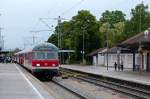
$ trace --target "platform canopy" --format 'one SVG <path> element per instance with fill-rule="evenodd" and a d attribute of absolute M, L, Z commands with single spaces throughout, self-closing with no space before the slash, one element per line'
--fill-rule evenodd
<path fill-rule="evenodd" d="M 59 53 L 75 53 L 75 50 L 59 50 Z"/>
<path fill-rule="evenodd" d="M 93 56 L 99 54 L 97 53 L 102 53 L 108 50 L 106 49 L 108 48 L 101 48 L 97 49 L 86 55 L 89 56 Z"/>
<path fill-rule="evenodd" d="M 140 45 L 142 47 L 143 47 L 147 49 L 150 49 L 150 45 L 149 47 L 150 43 L 150 34 L 145 35 L 145 33 L 143 32 L 140 33 L 126 40 L 120 44 L 118 44 L 119 47 L 123 47 L 131 49 L 138 49 Z"/>

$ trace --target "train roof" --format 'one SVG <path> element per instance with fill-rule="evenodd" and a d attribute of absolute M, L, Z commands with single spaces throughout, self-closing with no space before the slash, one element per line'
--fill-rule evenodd
<path fill-rule="evenodd" d="M 54 44 L 50 43 L 40 43 L 42 44 L 33 45 L 35 46 L 30 46 L 30 47 L 23 50 L 19 52 L 15 53 L 15 55 L 20 54 L 26 53 L 34 51 L 57 51 L 58 53 L 58 49 Z"/>
<path fill-rule="evenodd" d="M 32 50 L 34 51 L 43 50 L 49 50 L 58 51 L 58 49 L 54 44 L 50 43 L 41 43 L 43 44 L 39 44 L 35 46 L 34 46 Z"/>

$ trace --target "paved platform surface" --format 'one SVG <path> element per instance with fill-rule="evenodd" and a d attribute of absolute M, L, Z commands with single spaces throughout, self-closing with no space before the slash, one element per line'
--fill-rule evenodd
<path fill-rule="evenodd" d="M 54 99 L 52 95 L 51 95 L 42 88 L 36 81 L 36 80 L 29 76 L 29 73 L 26 72 L 21 70 L 20 66 L 19 66 L 15 64 L 0 64 L 0 99 Z"/>
<path fill-rule="evenodd" d="M 126 69 L 123 71 L 115 71 L 114 68 L 108 68 L 108 72 L 107 69 L 107 68 L 103 66 L 88 66 L 72 65 L 61 65 L 61 67 L 65 68 L 79 71 L 84 72 L 90 73 L 93 74 L 100 75 L 108 77 L 120 79 L 122 80 L 134 82 L 146 85 L 149 85 L 150 87 L 150 73 L 140 72 L 134 72 L 130 69 Z"/>

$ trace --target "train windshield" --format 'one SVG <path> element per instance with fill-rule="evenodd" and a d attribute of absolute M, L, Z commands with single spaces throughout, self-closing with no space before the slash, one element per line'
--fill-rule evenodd
<path fill-rule="evenodd" d="M 40 60 L 43 59 L 41 60 L 48 59 L 57 59 L 58 57 L 57 53 L 55 52 L 33 52 L 33 59 L 36 59 Z"/>

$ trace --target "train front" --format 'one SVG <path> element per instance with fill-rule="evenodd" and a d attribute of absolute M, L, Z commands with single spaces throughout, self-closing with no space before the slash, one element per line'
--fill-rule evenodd
<path fill-rule="evenodd" d="M 39 75 L 43 77 L 43 76 L 51 79 L 55 76 L 58 75 L 59 64 L 58 53 L 58 48 L 54 45 L 50 43 L 42 43 L 44 44 L 40 44 L 34 47 L 32 51 L 32 71 L 35 75 Z"/>

